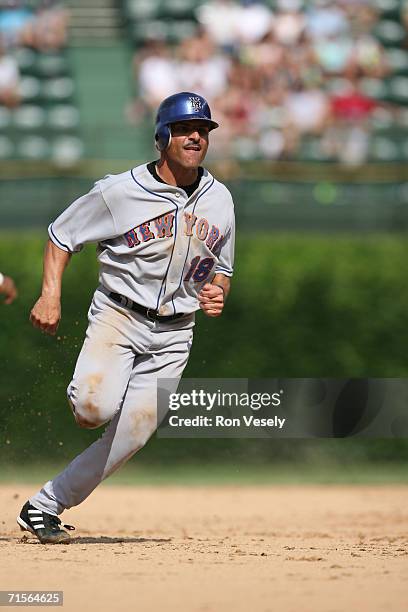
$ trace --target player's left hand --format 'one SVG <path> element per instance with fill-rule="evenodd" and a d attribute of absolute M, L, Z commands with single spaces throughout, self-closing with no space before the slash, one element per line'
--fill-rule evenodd
<path fill-rule="evenodd" d="M 206 283 L 198 295 L 200 308 L 202 309 L 207 316 L 213 317 L 217 317 L 221 315 L 224 305 L 224 294 L 223 290 L 220 286 L 208 283 Z"/>

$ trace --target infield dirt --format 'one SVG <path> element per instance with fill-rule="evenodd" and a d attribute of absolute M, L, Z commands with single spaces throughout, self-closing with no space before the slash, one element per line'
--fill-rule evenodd
<path fill-rule="evenodd" d="M 149 487 L 102 486 L 79 507 L 63 513 L 63 521 L 76 525 L 75 537 L 69 546 L 40 545 L 32 536 L 23 536 L 15 522 L 15 517 L 28 496 L 35 491 L 35 486 L 0 485 L 0 590 L 64 590 L 64 610 L 93 611 L 133 610 L 155 612 L 269 611 L 287 612 L 406 611 L 408 607 L 408 486 L 365 486 Z"/>

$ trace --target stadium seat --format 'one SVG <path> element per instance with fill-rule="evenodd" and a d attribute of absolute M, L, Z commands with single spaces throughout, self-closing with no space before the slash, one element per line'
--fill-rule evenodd
<path fill-rule="evenodd" d="M 197 29 L 197 25 L 195 21 L 189 20 L 176 20 L 168 22 L 167 34 L 167 38 L 168 42 L 173 43 L 178 43 L 183 40 L 193 35 Z"/>
<path fill-rule="evenodd" d="M 377 131 L 383 131 L 395 127 L 396 123 L 392 111 L 386 108 L 378 108 L 371 117 L 370 123 L 373 129 Z"/>
<path fill-rule="evenodd" d="M 12 156 L 14 152 L 14 145 L 12 140 L 8 137 L 4 135 L 0 135 L 0 158 L 4 158 L 3 159 L 12 157 Z"/>
<path fill-rule="evenodd" d="M 332 78 L 327 81 L 326 86 L 326 90 L 330 93 L 334 95 L 335 95 L 342 92 L 348 85 L 348 79 L 347 79 L 343 77 L 338 77 L 336 78 Z"/>
<path fill-rule="evenodd" d="M 398 161 L 401 157 L 400 149 L 396 141 L 386 137 L 380 136 L 375 136 L 372 141 L 370 149 L 371 152 L 371 156 L 374 161 Z"/>
<path fill-rule="evenodd" d="M 133 41 L 135 45 L 140 45 L 145 41 L 149 39 L 158 39 L 163 40 L 167 39 L 168 31 L 167 25 L 165 22 L 158 20 L 149 20 L 144 22 L 138 22 L 133 25 L 132 31 L 132 35 Z"/>
<path fill-rule="evenodd" d="M 18 63 L 19 68 L 21 72 L 26 72 L 30 70 L 34 66 L 36 59 L 36 53 L 32 50 L 25 47 L 21 47 L 14 50 L 11 54 L 14 56 Z"/>
<path fill-rule="evenodd" d="M 33 76 L 22 76 L 20 83 L 20 95 L 24 101 L 31 101 L 36 99 L 40 94 L 41 88 L 41 84 L 39 79 Z"/>
<path fill-rule="evenodd" d="M 0 130 L 4 130 L 8 128 L 11 125 L 12 121 L 12 113 L 8 108 L 0 106 Z"/>
<path fill-rule="evenodd" d="M 374 32 L 385 46 L 397 46 L 401 45 L 405 37 L 405 31 L 402 25 L 396 21 L 388 20 L 382 20 L 375 26 Z"/>
<path fill-rule="evenodd" d="M 47 78 L 63 76 L 67 73 L 67 61 L 65 57 L 61 54 L 49 53 L 43 53 L 39 54 L 34 65 L 34 70 L 37 75 L 41 77 Z"/>
<path fill-rule="evenodd" d="M 396 75 L 408 75 L 408 51 L 402 50 L 404 49 L 389 48 L 386 53 L 386 57 L 391 70 Z"/>
<path fill-rule="evenodd" d="M 369 78 L 363 78 L 360 82 L 360 87 L 362 92 L 368 96 L 372 98 L 379 99 L 386 99 L 388 91 L 387 85 L 383 81 L 379 79 Z"/>
<path fill-rule="evenodd" d="M 402 145 L 401 149 L 402 155 L 405 160 L 408 160 L 408 142 L 403 142 Z"/>
<path fill-rule="evenodd" d="M 48 125 L 52 128 L 61 130 L 72 129 L 77 128 L 79 124 L 79 113 L 78 109 L 71 105 L 57 105 L 50 108 L 48 112 Z"/>
<path fill-rule="evenodd" d="M 407 129 L 408 127 L 408 108 L 401 108 L 398 114 L 398 124 L 402 127 Z"/>
<path fill-rule="evenodd" d="M 30 130 L 37 129 L 45 125 L 46 114 L 43 108 L 39 106 L 29 105 L 24 105 L 14 111 L 13 114 L 14 125 L 22 130 Z"/>
<path fill-rule="evenodd" d="M 392 101 L 397 103 L 406 104 L 408 103 L 408 77 L 399 76 L 393 78 L 389 81 L 390 95 Z"/>
<path fill-rule="evenodd" d="M 159 11 L 160 1 L 158 0 L 127 0 L 125 9 L 128 17 L 131 20 L 136 20 L 138 21 L 153 18 L 157 16 Z"/>
<path fill-rule="evenodd" d="M 49 151 L 49 145 L 47 141 L 43 136 L 33 135 L 28 137 L 21 139 L 18 145 L 17 149 L 19 156 L 23 158 L 38 159 L 44 159 L 48 157 Z"/>
<path fill-rule="evenodd" d="M 305 136 L 302 140 L 300 147 L 299 153 L 296 157 L 304 161 L 326 161 L 326 157 L 321 145 L 321 140 L 317 137 L 309 136 Z"/>
<path fill-rule="evenodd" d="M 259 157 L 259 150 L 258 145 L 253 139 L 244 137 L 240 137 L 235 140 L 234 147 L 234 157 L 241 160 L 250 160 L 255 159 Z"/>
<path fill-rule="evenodd" d="M 69 165 L 80 159 L 83 153 L 83 143 L 79 138 L 75 137 L 64 136 L 54 141 L 51 151 L 51 159 L 61 165 Z"/>
<path fill-rule="evenodd" d="M 68 77 L 60 77 L 62 78 L 48 79 L 44 80 L 42 86 L 42 94 L 43 98 L 49 101 L 63 101 L 68 100 L 71 98 L 74 91 L 74 84 L 72 79 Z"/>
<path fill-rule="evenodd" d="M 159 15 L 163 18 L 169 17 L 172 18 L 187 18 L 194 19 L 195 5 L 191 0 L 171 0 L 171 2 L 163 2 L 160 8 Z"/>
<path fill-rule="evenodd" d="M 376 9 L 381 13 L 383 17 L 387 17 L 389 19 L 399 19 L 400 5 L 399 0 L 373 0 L 373 3 Z"/>

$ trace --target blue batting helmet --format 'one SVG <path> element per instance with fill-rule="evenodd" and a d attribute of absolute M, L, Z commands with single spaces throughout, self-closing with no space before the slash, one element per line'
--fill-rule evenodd
<path fill-rule="evenodd" d="M 211 119 L 211 111 L 207 101 L 200 95 L 190 92 L 182 92 L 173 95 L 165 99 L 160 105 L 156 117 L 155 136 L 156 146 L 159 151 L 163 151 L 169 146 L 171 139 L 171 135 L 170 124 L 181 121 L 192 120 L 201 120 L 206 122 L 210 130 L 217 128 L 219 124 Z"/>

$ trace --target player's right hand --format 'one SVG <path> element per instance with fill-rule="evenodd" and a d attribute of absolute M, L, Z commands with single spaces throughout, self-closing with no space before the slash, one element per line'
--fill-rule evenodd
<path fill-rule="evenodd" d="M 16 298 L 18 293 L 14 282 L 12 278 L 7 276 L 3 276 L 3 282 L 0 286 L 0 293 L 5 295 L 4 304 L 11 304 Z"/>
<path fill-rule="evenodd" d="M 61 317 L 61 307 L 60 298 L 47 296 L 41 296 L 35 304 L 30 314 L 30 320 L 33 326 L 43 331 L 48 334 L 53 335 L 56 333 Z"/>

